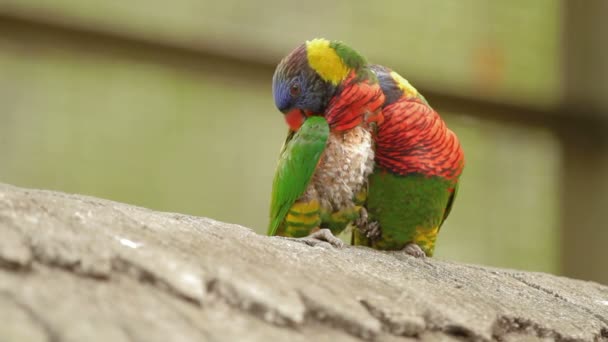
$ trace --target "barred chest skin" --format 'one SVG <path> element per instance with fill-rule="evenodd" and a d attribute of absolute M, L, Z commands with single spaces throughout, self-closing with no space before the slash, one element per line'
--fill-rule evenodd
<path fill-rule="evenodd" d="M 330 133 L 325 151 L 321 157 L 313 178 L 305 193 L 305 197 L 310 200 L 317 199 L 323 209 L 333 212 L 354 206 L 354 197 L 367 183 L 368 176 L 373 172 L 374 164 L 374 154 L 371 133 L 362 127 L 356 127 L 346 132 Z"/>

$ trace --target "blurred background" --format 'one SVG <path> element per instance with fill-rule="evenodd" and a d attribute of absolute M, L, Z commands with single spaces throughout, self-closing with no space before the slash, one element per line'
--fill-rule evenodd
<path fill-rule="evenodd" d="M 251 227 L 261 234 L 266 230 L 271 182 L 278 153 L 287 130 L 281 114 L 273 107 L 271 79 L 275 64 L 296 45 L 315 37 L 344 40 L 372 61 L 392 67 L 413 83 L 439 112 L 462 140 L 467 161 L 458 200 L 439 237 L 437 258 L 559 274 L 608 284 L 608 231 L 606 220 L 608 197 L 608 22 L 608 1 L 524 0 L 493 2 L 482 0 L 442 1 L 288 1 L 270 0 L 257 2 L 182 0 L 167 2 L 146 1 L 0 0 L 0 181 L 20 186 L 87 194 L 161 210 L 206 216 Z"/>

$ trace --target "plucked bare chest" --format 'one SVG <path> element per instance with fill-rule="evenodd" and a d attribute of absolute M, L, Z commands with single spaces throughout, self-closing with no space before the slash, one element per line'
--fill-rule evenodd
<path fill-rule="evenodd" d="M 353 206 L 353 198 L 367 183 L 368 176 L 373 172 L 374 162 L 374 154 L 371 133 L 359 126 L 346 132 L 331 133 L 328 139 L 327 145 L 307 191 L 307 195 L 318 200 L 323 208 L 332 212 L 345 208 Z"/>

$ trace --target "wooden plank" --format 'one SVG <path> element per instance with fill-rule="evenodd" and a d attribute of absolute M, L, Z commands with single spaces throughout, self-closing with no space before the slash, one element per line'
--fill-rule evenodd
<path fill-rule="evenodd" d="M 608 113 L 608 61 L 608 19 L 608 1 L 598 0 L 588 1 L 565 1 L 565 19 L 563 51 L 565 63 L 564 88 L 564 101 L 572 110 L 573 115 L 585 115 L 589 113 Z"/>
<path fill-rule="evenodd" d="M 561 261 L 563 274 L 572 277 L 581 279 L 594 280 L 608 285 L 608 224 L 606 219 L 608 206 L 608 138 L 605 133 L 608 129 L 608 125 L 602 124 L 595 127 L 584 126 L 577 132 L 571 129 L 560 135 L 563 145 L 563 166 L 561 186 L 561 221 L 562 225 L 561 234 Z"/>
<path fill-rule="evenodd" d="M 583 279 L 589 279 L 608 284 L 608 224 L 606 219 L 608 203 L 608 125 L 605 121 L 592 124 L 581 123 L 562 127 L 560 137 L 563 145 L 562 208 L 562 258 L 563 270 L 566 275 Z M 589 0 L 587 1 L 564 1 L 565 24 L 564 32 L 565 74 L 564 98 L 570 109 L 569 115 L 574 118 L 589 116 L 591 112 L 598 113 L 608 113 L 608 47 L 606 43 L 606 34 L 608 30 L 608 2 L 601 0 Z"/>

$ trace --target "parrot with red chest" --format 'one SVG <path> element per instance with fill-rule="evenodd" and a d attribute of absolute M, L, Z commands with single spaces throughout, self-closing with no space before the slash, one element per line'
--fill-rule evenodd
<path fill-rule="evenodd" d="M 427 102 L 405 79 L 385 67 L 368 64 L 362 56 L 342 42 L 315 39 L 299 46 L 280 62 L 273 77 L 273 93 L 276 106 L 284 114 L 289 130 L 279 158 L 273 184 L 268 234 L 304 238 L 311 244 L 324 240 L 337 246 L 342 243 L 335 236 L 351 224 L 355 224 L 352 240 L 353 244 L 388 250 L 404 249 L 407 253 L 415 256 L 432 255 L 439 228 L 449 213 L 458 188 L 458 180 L 464 164 L 462 151 L 457 139 Z"/>
<path fill-rule="evenodd" d="M 458 139 L 427 101 L 407 80 L 388 68 L 378 65 L 369 66 L 377 76 L 385 97 L 382 109 L 383 122 L 375 132 L 375 168 L 368 180 L 368 192 L 365 206 L 367 214 L 359 224 L 359 228 L 353 232 L 353 245 L 364 245 L 383 250 L 398 250 L 403 249 L 409 254 L 419 257 L 433 255 L 436 239 L 441 226 L 450 213 L 458 190 L 460 176 L 464 166 L 464 154 Z"/>

